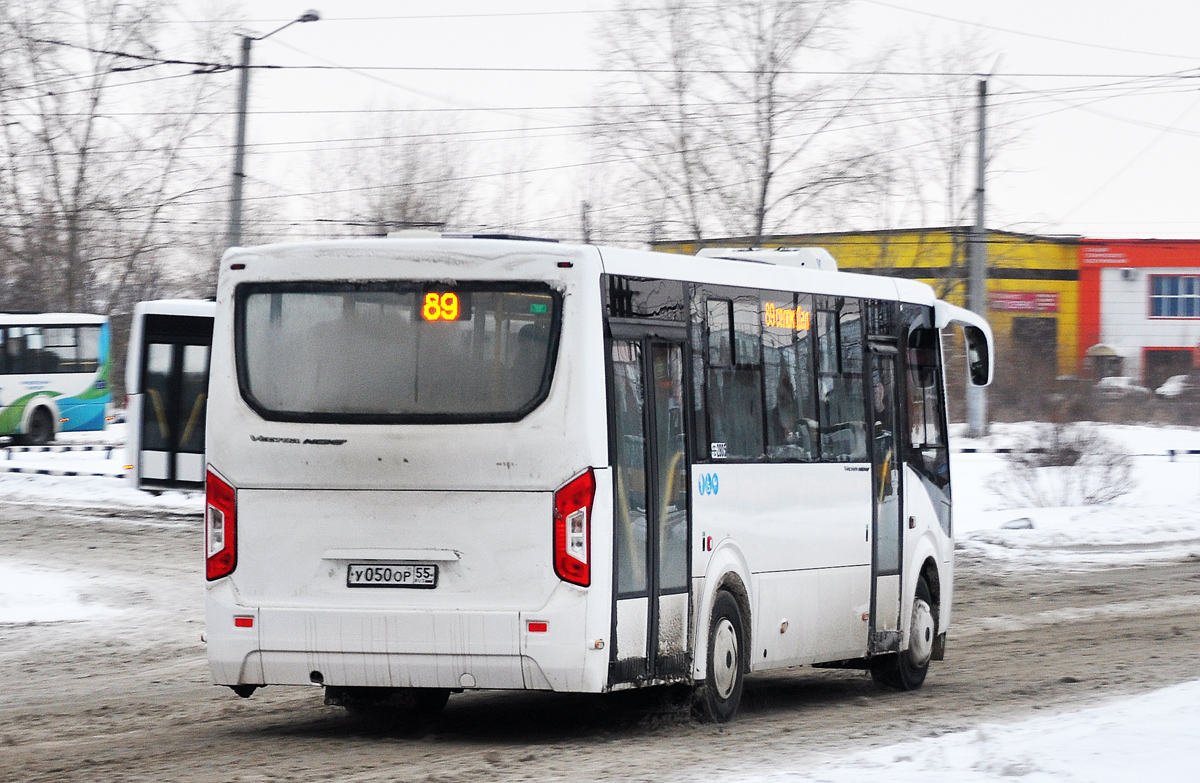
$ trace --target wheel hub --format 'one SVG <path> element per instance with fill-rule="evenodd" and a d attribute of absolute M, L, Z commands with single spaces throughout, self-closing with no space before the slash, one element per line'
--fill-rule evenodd
<path fill-rule="evenodd" d="M 935 622 L 930 605 L 924 599 L 917 597 L 914 602 L 912 616 L 908 654 L 909 660 L 913 666 L 919 668 L 925 666 L 931 658 L 934 637 L 936 633 Z"/>
<path fill-rule="evenodd" d="M 726 618 L 722 618 L 717 626 L 713 641 L 714 645 L 712 657 L 714 682 L 717 697 L 722 700 L 728 699 L 733 692 L 737 678 L 737 665 L 739 655 L 737 635 L 731 622 Z"/>

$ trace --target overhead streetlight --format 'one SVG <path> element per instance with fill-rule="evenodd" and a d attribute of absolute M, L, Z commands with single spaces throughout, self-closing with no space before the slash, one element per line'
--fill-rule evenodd
<path fill-rule="evenodd" d="M 227 240 L 227 247 L 238 246 L 241 240 L 242 187 L 245 176 L 245 143 L 251 49 L 253 41 L 261 41 L 297 23 L 315 22 L 320 19 L 318 11 L 310 10 L 293 20 L 266 34 L 259 36 L 242 35 L 241 46 L 240 78 L 237 119 L 234 166 L 233 172 Z"/>

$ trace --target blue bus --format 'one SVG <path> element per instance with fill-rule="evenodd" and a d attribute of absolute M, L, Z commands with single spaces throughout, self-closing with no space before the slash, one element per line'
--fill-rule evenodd
<path fill-rule="evenodd" d="M 107 317 L 87 314 L 45 313 L 41 314 L 0 314 L 0 436 L 7 436 L 17 443 L 40 445 L 51 442 L 58 432 L 105 430 L 107 407 L 110 400 L 110 331 Z"/>

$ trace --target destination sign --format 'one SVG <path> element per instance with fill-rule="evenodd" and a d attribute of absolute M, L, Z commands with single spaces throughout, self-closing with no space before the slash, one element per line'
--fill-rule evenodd
<path fill-rule="evenodd" d="M 771 328 L 779 328 L 797 331 L 806 331 L 810 329 L 811 321 L 811 312 L 799 307 L 793 309 L 780 307 L 768 301 L 764 307 L 764 326 Z"/>

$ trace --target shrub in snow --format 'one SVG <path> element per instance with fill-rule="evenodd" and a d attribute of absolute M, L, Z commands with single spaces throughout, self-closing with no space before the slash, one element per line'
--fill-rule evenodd
<path fill-rule="evenodd" d="M 1054 507 L 1105 504 L 1134 490 L 1133 460 L 1117 443 L 1099 433 L 1095 426 L 1083 423 L 1038 425 L 1016 441 L 1007 457 L 1008 467 L 993 478 L 991 490 L 1011 507 Z"/>

